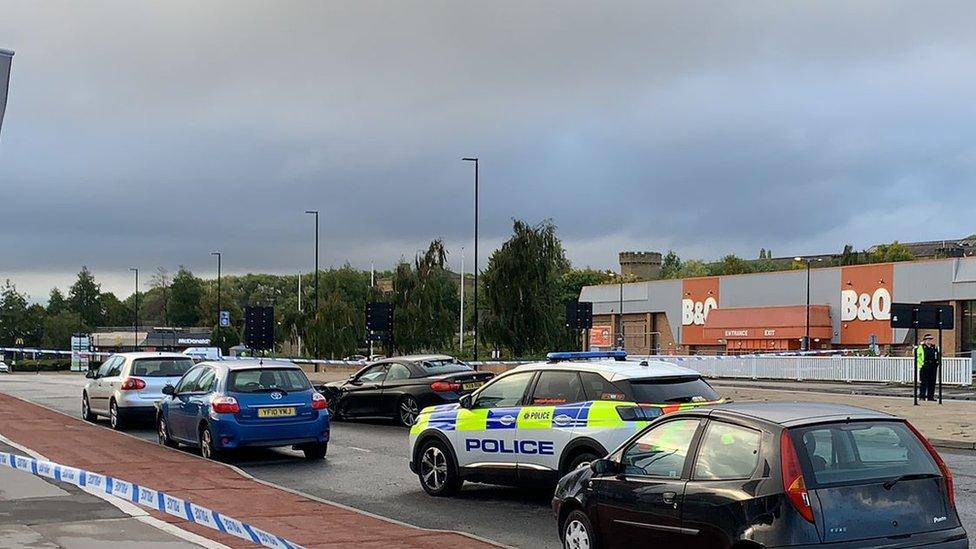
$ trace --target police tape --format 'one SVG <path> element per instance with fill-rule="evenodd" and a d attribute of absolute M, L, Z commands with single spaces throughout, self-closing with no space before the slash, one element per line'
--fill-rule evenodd
<path fill-rule="evenodd" d="M 243 522 L 190 502 L 138 484 L 91 472 L 29 457 L 0 452 L 0 465 L 102 493 L 112 496 L 216 530 L 262 546 L 277 549 L 304 549 L 302 546 Z"/>

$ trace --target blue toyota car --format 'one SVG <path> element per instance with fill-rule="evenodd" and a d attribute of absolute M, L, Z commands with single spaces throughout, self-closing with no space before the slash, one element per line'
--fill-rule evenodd
<path fill-rule="evenodd" d="M 172 447 L 182 444 L 199 447 L 203 458 L 215 459 L 228 450 L 246 447 L 291 447 L 303 451 L 307 459 L 322 459 L 326 456 L 330 432 L 330 417 L 325 397 L 314 390 L 304 372 L 295 363 L 253 359 L 235 361 L 203 362 L 190 369 L 175 386 L 167 385 L 162 391 L 165 396 L 157 405 L 157 433 L 160 444 Z"/>

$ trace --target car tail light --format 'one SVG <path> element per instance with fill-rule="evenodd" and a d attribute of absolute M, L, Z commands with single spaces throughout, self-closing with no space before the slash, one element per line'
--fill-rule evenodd
<path fill-rule="evenodd" d="M 431 390 L 435 392 L 460 392 L 462 389 L 462 384 L 457 382 L 441 381 L 434 381 L 430 386 Z"/>
<path fill-rule="evenodd" d="M 322 410 L 328 408 L 328 403 L 326 398 L 322 394 L 315 392 L 312 396 L 311 406 L 313 410 Z"/>
<path fill-rule="evenodd" d="M 240 407 L 237 401 L 234 397 L 226 396 L 221 396 L 213 399 L 211 403 L 214 412 L 219 413 L 226 413 L 235 414 L 240 412 Z"/>
<path fill-rule="evenodd" d="M 135 390 L 140 390 L 145 388 L 146 384 L 144 380 L 137 378 L 129 377 L 124 379 L 120 388 L 120 389 L 124 391 Z"/>
<path fill-rule="evenodd" d="M 910 422 L 905 422 L 909 428 L 923 444 L 937 465 L 945 479 L 949 503 L 954 509 L 956 506 L 954 488 L 954 480 L 951 471 L 936 450 L 926 438 Z"/>
<path fill-rule="evenodd" d="M 798 455 L 789 431 L 784 430 L 781 437 L 781 468 L 784 487 L 788 498 L 799 514 L 810 523 L 814 523 L 814 516 Z"/>

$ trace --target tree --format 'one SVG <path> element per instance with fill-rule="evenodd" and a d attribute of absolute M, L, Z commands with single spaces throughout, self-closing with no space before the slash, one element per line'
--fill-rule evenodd
<path fill-rule="evenodd" d="M 749 273 L 753 271 L 749 263 L 733 254 L 728 254 L 722 258 L 719 262 L 710 265 L 709 270 L 712 275 L 729 275 Z"/>
<path fill-rule="evenodd" d="M 916 259 L 908 247 L 896 240 L 890 244 L 882 244 L 877 246 L 869 253 L 870 261 L 873 263 L 896 262 L 903 261 L 911 261 Z"/>
<path fill-rule="evenodd" d="M 708 266 L 702 260 L 688 260 L 683 263 L 675 278 L 691 278 L 707 276 L 710 274 Z"/>
<path fill-rule="evenodd" d="M 44 321 L 44 325 L 42 343 L 45 348 L 52 349 L 61 350 L 69 348 L 72 335 L 77 332 L 84 333 L 90 332 L 90 327 L 86 325 L 80 315 L 72 311 L 63 311 L 58 314 L 53 316 L 47 316 Z"/>
<path fill-rule="evenodd" d="M 676 278 L 681 269 L 682 265 L 681 259 L 679 257 L 673 250 L 669 250 L 662 260 L 661 277 L 665 279 L 669 279 Z"/>
<path fill-rule="evenodd" d="M 100 285 L 96 283 L 94 277 L 87 267 L 83 266 L 76 281 L 69 290 L 68 302 L 70 310 L 78 314 L 87 326 L 98 326 L 102 324 L 102 309 L 100 303 Z"/>
<path fill-rule="evenodd" d="M 840 260 L 840 265 L 844 266 L 855 265 L 860 264 L 860 256 L 859 252 L 855 251 L 853 246 L 849 244 L 846 244 L 843 249 Z"/>
<path fill-rule="evenodd" d="M 101 293 L 99 298 L 102 309 L 102 316 L 104 320 L 104 324 L 108 326 L 126 326 L 134 323 L 134 316 L 132 310 L 121 302 L 112 292 Z"/>
<path fill-rule="evenodd" d="M 168 269 L 159 265 L 150 280 L 150 288 L 157 291 L 153 292 L 154 296 L 146 295 L 142 302 L 147 306 L 147 317 L 160 319 L 163 324 L 169 324 L 169 310 L 170 288 L 172 281 Z M 144 304 L 140 303 L 140 309 L 143 309 Z"/>
<path fill-rule="evenodd" d="M 423 254 L 417 254 L 413 268 L 407 263 L 401 263 L 394 272 L 393 295 L 396 348 L 402 352 L 409 353 L 421 350 L 441 349 L 450 345 L 457 325 L 459 302 L 457 287 L 452 277 L 444 268 L 447 255 L 441 240 L 434 240 Z"/>
<path fill-rule="evenodd" d="M 48 315 L 57 315 L 68 309 L 68 305 L 62 292 L 56 287 L 50 291 L 48 305 L 46 311 Z"/>
<path fill-rule="evenodd" d="M 28 307 L 26 315 L 25 332 L 23 336 L 24 340 L 26 346 L 39 347 L 42 342 L 44 325 L 47 315 L 45 308 L 38 304 L 34 304 Z"/>
<path fill-rule="evenodd" d="M 240 336 L 237 330 L 233 327 L 225 327 L 215 326 L 211 333 L 211 345 L 220 348 L 225 356 L 229 354 L 229 349 L 240 343 Z"/>
<path fill-rule="evenodd" d="M 564 315 L 564 306 L 559 300 L 559 279 L 570 267 L 554 225 L 548 220 L 534 226 L 517 219 L 513 226 L 513 236 L 491 255 L 483 277 L 485 318 L 482 332 L 485 342 L 509 349 L 514 356 L 524 356 L 528 353 L 539 353 L 555 347 L 565 336 L 565 329 L 561 320 Z"/>
<path fill-rule="evenodd" d="M 310 316 L 307 326 L 305 340 L 310 348 L 317 348 L 319 356 L 327 356 L 334 359 L 352 354 L 359 346 L 354 327 L 354 311 L 350 304 L 343 300 L 341 294 L 334 290 L 323 296 L 318 311 L 306 313 Z"/>
<path fill-rule="evenodd" d="M 768 259 L 765 248 L 761 248 L 758 259 L 762 260 L 764 259 Z"/>
<path fill-rule="evenodd" d="M 169 316 L 174 326 L 188 327 L 197 326 L 199 322 L 199 310 L 201 299 L 203 295 L 203 286 L 201 281 L 193 275 L 191 271 L 184 266 L 180 266 L 178 272 L 174 277 L 170 288 L 169 309 Z"/>
<path fill-rule="evenodd" d="M 29 332 L 28 321 L 28 303 L 26 295 L 18 292 L 10 280 L 6 280 L 5 284 L 0 292 L 0 346 L 6 346 L 11 347 L 17 344 L 17 339 L 23 339 L 25 344 Z"/>

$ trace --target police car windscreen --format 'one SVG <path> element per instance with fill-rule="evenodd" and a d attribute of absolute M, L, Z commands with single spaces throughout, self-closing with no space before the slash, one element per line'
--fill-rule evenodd
<path fill-rule="evenodd" d="M 182 377 L 195 363 L 189 358 L 162 358 L 156 358 L 138 359 L 134 361 L 132 372 L 132 376 L 145 377 Z"/>
<path fill-rule="evenodd" d="M 703 402 L 719 400 L 719 395 L 709 384 L 699 377 L 682 377 L 676 378 L 638 380 L 630 380 L 634 399 L 639 403 L 661 404 L 666 403 L 682 403 Z"/>
<path fill-rule="evenodd" d="M 246 393 L 268 392 L 276 390 L 288 392 L 309 390 L 311 387 L 303 371 L 293 368 L 261 368 L 259 369 L 237 370 L 230 373 L 228 384 L 229 392 Z"/>
<path fill-rule="evenodd" d="M 472 371 L 472 368 L 466 364 L 452 359 L 442 359 L 440 360 L 433 360 L 423 361 L 420 365 L 421 369 L 426 373 L 432 375 Z"/>

